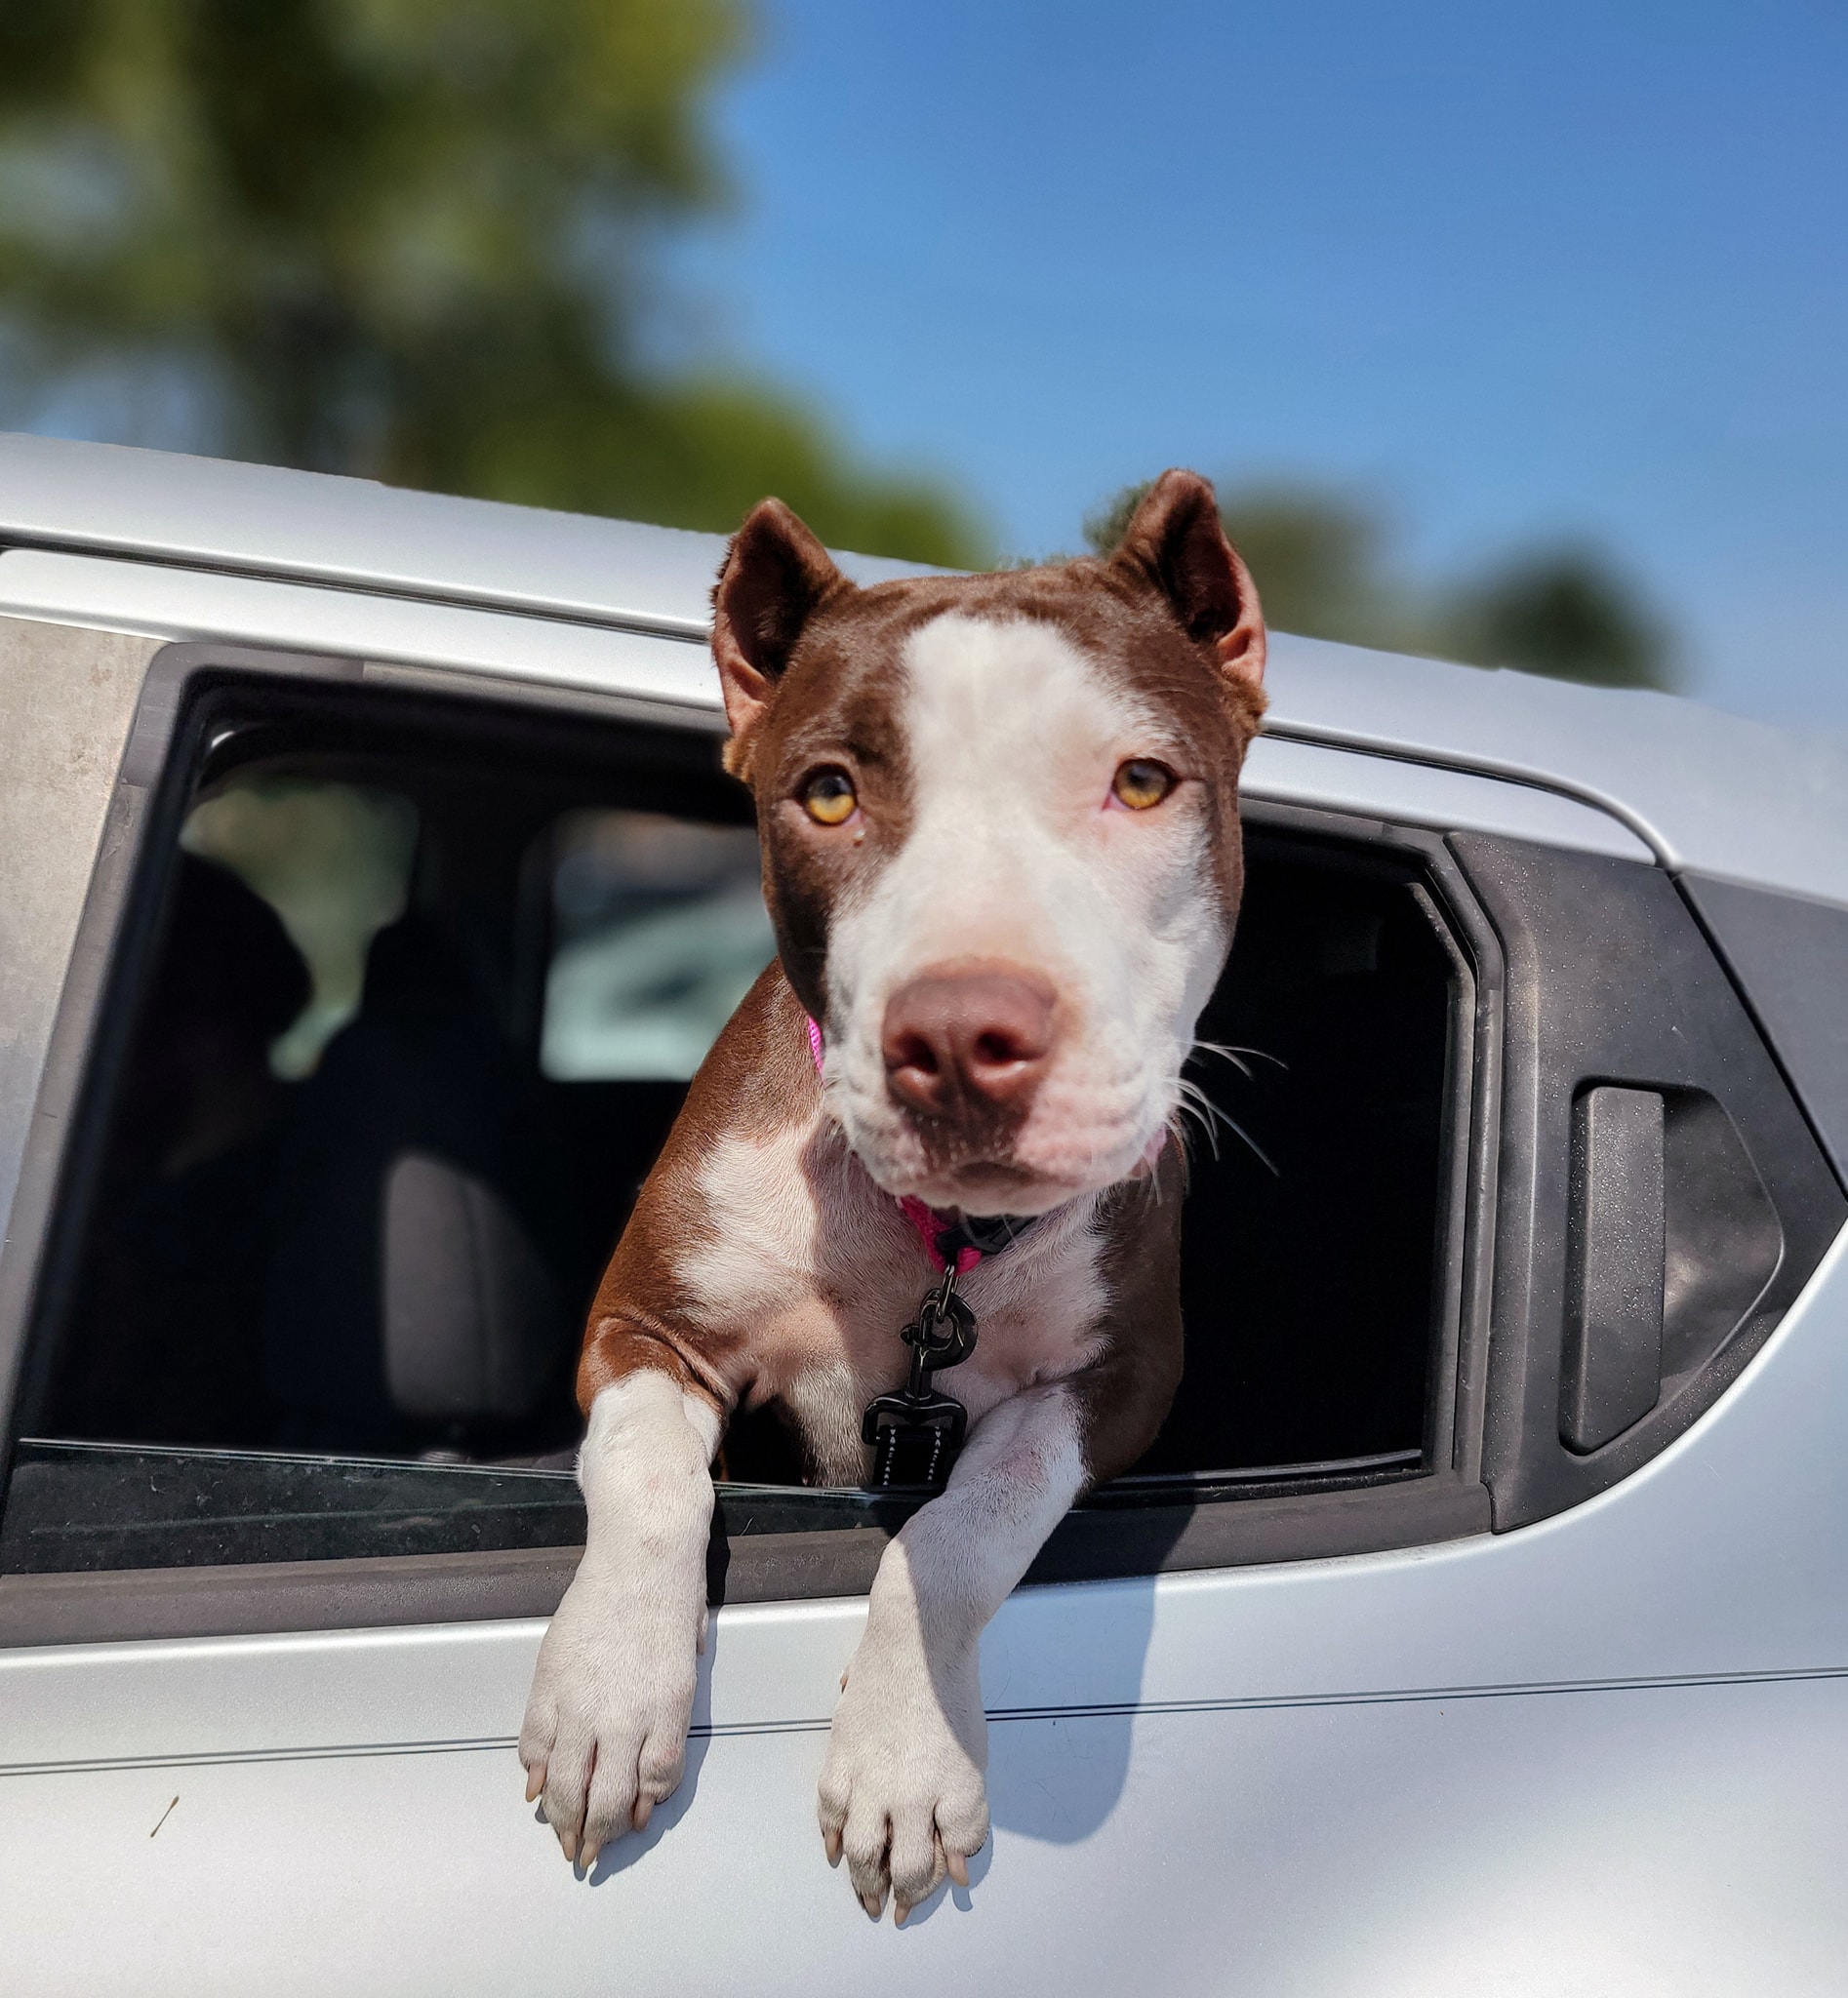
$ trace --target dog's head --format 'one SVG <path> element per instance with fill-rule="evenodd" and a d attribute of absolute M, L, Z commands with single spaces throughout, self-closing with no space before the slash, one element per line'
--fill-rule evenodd
<path fill-rule="evenodd" d="M 790 984 L 824 1032 L 826 1099 L 857 1154 L 882 1188 L 972 1214 L 1031 1214 L 1127 1178 L 1153 1163 L 1179 1100 L 1180 1072 L 1228 947 L 1243 880 L 1235 795 L 1242 758 L 1263 715 L 1264 622 L 1250 575 L 1223 533 L 1209 484 L 1173 470 L 1149 489 L 1114 556 L 1027 571 L 854 586 L 781 501 L 759 504 L 733 541 L 716 589 L 713 642 L 732 732 L 727 763 L 753 787 L 764 845 L 766 893 Z"/>

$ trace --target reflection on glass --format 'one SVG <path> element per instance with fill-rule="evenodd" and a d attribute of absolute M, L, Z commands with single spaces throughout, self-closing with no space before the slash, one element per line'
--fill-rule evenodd
<path fill-rule="evenodd" d="M 552 889 L 558 945 L 548 973 L 541 1065 L 557 1080 L 688 1080 L 776 946 L 762 899 L 757 841 L 750 828 L 695 824 L 650 814 L 609 811 L 572 815 L 559 828 Z"/>
<path fill-rule="evenodd" d="M 229 868 L 273 907 L 309 968 L 313 991 L 305 1010 L 269 1050 L 270 1066 L 277 1077 L 294 1082 L 313 1072 L 329 1040 L 358 1013 L 368 953 L 374 935 L 403 915 L 418 834 L 418 814 L 407 799 L 392 793 L 337 781 L 256 776 L 235 778 L 192 808 L 180 837 L 182 850 Z"/>

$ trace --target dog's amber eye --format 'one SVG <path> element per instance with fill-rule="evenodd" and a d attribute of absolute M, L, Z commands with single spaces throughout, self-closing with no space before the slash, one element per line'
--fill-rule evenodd
<path fill-rule="evenodd" d="M 801 793 L 802 803 L 812 819 L 824 826 L 839 826 L 854 815 L 858 801 L 853 782 L 845 772 L 835 767 L 818 772 L 807 780 Z"/>
<path fill-rule="evenodd" d="M 1128 808 L 1139 811 L 1149 809 L 1163 801 L 1174 789 L 1177 779 L 1173 773 L 1159 763 L 1145 759 L 1130 759 L 1121 764 L 1115 773 L 1112 788 L 1117 799 Z"/>

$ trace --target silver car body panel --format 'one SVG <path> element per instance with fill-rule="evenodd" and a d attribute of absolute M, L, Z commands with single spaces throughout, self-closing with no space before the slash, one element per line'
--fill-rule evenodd
<path fill-rule="evenodd" d="M 383 664 L 431 667 L 483 680 L 493 692 L 545 687 L 581 694 L 629 696 L 701 711 L 718 725 L 720 704 L 716 673 L 704 641 L 450 604 L 120 560 L 14 549 L 0 553 L 0 614 L 134 632 L 168 640 L 218 640 L 366 659 Z"/>
<path fill-rule="evenodd" d="M 904 1933 L 869 1926 L 821 1860 L 812 1798 L 839 1673 L 864 1616 L 859 1601 L 731 1607 L 717 1615 L 684 1790 L 584 1885 L 519 1803 L 513 1739 L 542 1626 L 528 1622 L 24 1649 L 0 1656 L 0 1825 L 11 1978 L 24 1990 L 506 1991 L 944 1989 L 1485 1993 L 1821 1992 L 1839 1988 L 1848 1916 L 1838 1879 L 1848 1810 L 1848 1239 L 1734 1386 L 1664 1455 L 1597 1498 L 1533 1527 L 1410 1552 L 1021 1591 L 984 1639 L 996 1837 L 971 1893 L 944 1897 Z M 1 743 L 16 838 L 43 837 L 37 856 L 0 858 L 0 949 L 7 957 L 0 1160 L 18 1155 L 60 989 L 94 990 L 97 967 L 67 968 L 86 883 L 124 825 L 111 797 L 141 675 L 162 639 L 206 638 L 357 656 L 378 680 L 623 705 L 714 727 L 716 696 L 699 640 L 717 541 L 287 474 L 33 440 L 0 440 L 0 576 Z M 1848 903 L 1848 758 L 1656 696 L 1611 695 L 1279 639 L 1274 736 L 1254 753 L 1252 795 L 1623 854 Z"/>
<path fill-rule="evenodd" d="M 400 490 L 370 481 L 143 450 L 0 432 L 0 542 L 141 556 L 162 563 L 329 584 L 703 638 L 724 538 L 616 520 Z M 844 555 L 849 573 L 864 581 L 916 572 L 915 565 Z"/>
<path fill-rule="evenodd" d="M 115 775 L 147 668 L 159 642 L 106 630 L 71 630 L 0 618 L 0 1241 L 8 1216 L 83 908 L 104 831 Z M 4 1390 L 6 1354 L 0 1352 L 0 1390 Z"/>
<path fill-rule="evenodd" d="M 428 667 L 512 693 L 535 686 L 577 689 L 693 711 L 719 727 L 722 712 L 717 675 L 704 645 L 649 635 L 142 564 L 15 550 L 0 556 L 0 614 L 108 627 L 172 640 L 213 640 L 360 657 L 374 663 Z M 1370 758 L 1277 737 L 1255 745 L 1245 784 L 1252 795 L 1398 817 L 1417 824 L 1466 827 L 1649 861 L 1652 850 L 1611 813 L 1536 786 L 1490 779 L 1437 766 Z"/>

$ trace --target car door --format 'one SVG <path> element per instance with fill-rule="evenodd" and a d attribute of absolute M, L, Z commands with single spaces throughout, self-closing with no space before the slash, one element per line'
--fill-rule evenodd
<path fill-rule="evenodd" d="M 1281 739 L 1260 745 L 1246 783 L 1254 892 L 1214 1022 L 1241 1053 L 1222 1158 L 1198 1147 L 1188 1231 L 1188 1381 L 1150 1464 L 1070 1516 L 983 1643 L 995 1837 L 972 1872 L 897 1931 L 870 1925 L 822 1858 L 812 1804 L 829 1714 L 894 1513 L 864 1494 L 808 1491 L 728 1462 L 687 1781 L 648 1828 L 576 1875 L 520 1796 L 513 1743 L 539 1641 L 583 1533 L 568 1471 L 478 1385 L 443 1448 L 425 1405 L 371 1454 L 298 1419 L 297 1442 L 99 1430 L 65 1381 L 138 1031 L 173 934 L 176 871 L 201 808 L 237 781 L 345 784 L 453 825 L 454 936 L 539 939 L 500 995 L 547 1086 L 562 1156 L 641 1156 L 688 1057 L 660 1050 L 753 946 L 708 730 L 680 707 L 534 706 L 435 664 L 413 685 L 369 684 L 363 661 L 114 642 L 122 652 L 110 724 L 128 759 L 59 823 L 69 930 L 6 1272 L 25 1351 L 0 1552 L 6 1853 L 13 1959 L 29 1989 L 374 1988 L 904 1989 L 1437 1990 L 1619 1990 L 1823 1989 L 1843 1938 L 1827 1858 L 1843 1831 L 1839 1422 L 1848 1411 L 1839 1185 L 1730 976 L 1650 849 L 1604 814 L 1532 787 Z M 443 1157 L 509 1213 L 498 1266 L 518 1266 L 518 1176 L 466 1138 Z M 69 673 L 102 639 L 42 624 L 11 639 Z M 605 872 L 573 932 L 567 868 Z M 441 1146 L 391 1123 L 384 1150 Z"/>

